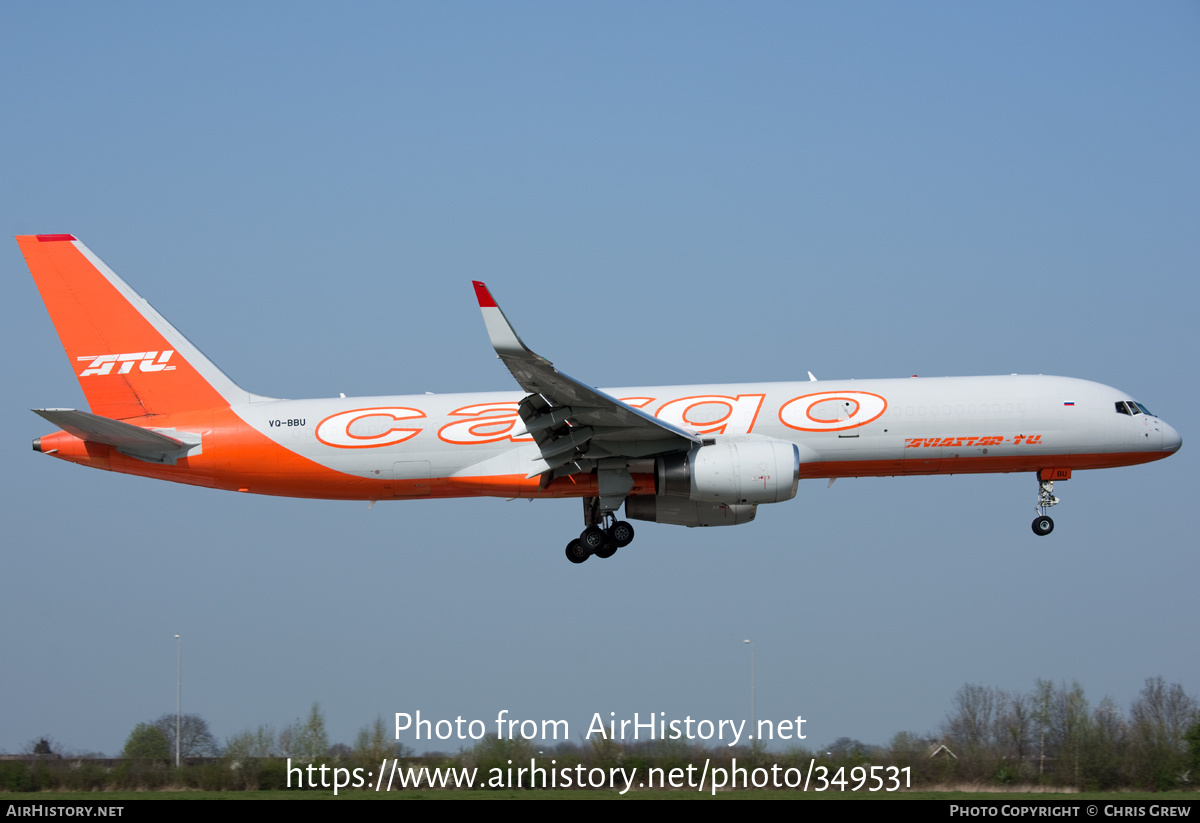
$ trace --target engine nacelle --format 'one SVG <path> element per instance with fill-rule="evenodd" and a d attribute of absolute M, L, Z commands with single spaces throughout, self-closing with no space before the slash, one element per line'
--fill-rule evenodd
<path fill-rule="evenodd" d="M 755 518 L 757 506 L 753 504 L 747 505 L 699 502 L 686 500 L 677 497 L 663 496 L 639 495 L 628 497 L 625 502 L 625 514 L 630 519 L 643 520 L 665 524 L 698 527 L 737 525 L 750 522 Z"/>
<path fill-rule="evenodd" d="M 685 497 L 689 500 L 729 504 L 754 504 L 779 502 L 793 498 L 797 492 L 800 469 L 800 451 L 796 444 L 771 438 L 738 437 L 734 438 L 718 438 L 685 454 L 673 454 L 655 460 L 656 493 L 661 496 Z"/>

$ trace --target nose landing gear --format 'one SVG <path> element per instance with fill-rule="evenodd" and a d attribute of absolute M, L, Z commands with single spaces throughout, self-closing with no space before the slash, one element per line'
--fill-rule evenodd
<path fill-rule="evenodd" d="M 1066 470 L 1063 477 L 1063 470 L 1043 470 L 1039 475 L 1039 491 L 1036 509 L 1038 515 L 1032 523 L 1032 531 L 1039 536 L 1047 536 L 1054 530 L 1054 521 L 1045 513 L 1049 508 L 1060 503 L 1059 499 L 1053 495 L 1054 480 L 1049 478 L 1057 475 L 1061 479 L 1069 479 L 1070 471 Z"/>

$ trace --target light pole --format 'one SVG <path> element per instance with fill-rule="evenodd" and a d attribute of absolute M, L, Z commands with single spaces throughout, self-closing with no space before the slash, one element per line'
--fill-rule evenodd
<path fill-rule="evenodd" d="M 751 734 L 749 739 L 753 739 L 753 736 L 756 732 L 755 686 L 755 655 L 754 644 L 751 640 L 747 639 L 743 642 L 749 645 L 751 654 L 750 669 L 750 691 L 751 713 Z"/>
<path fill-rule="evenodd" d="M 177 768 L 180 766 L 180 740 L 181 718 L 181 677 L 182 643 L 180 634 L 174 634 L 177 641 L 177 690 L 176 715 L 175 764 Z"/>

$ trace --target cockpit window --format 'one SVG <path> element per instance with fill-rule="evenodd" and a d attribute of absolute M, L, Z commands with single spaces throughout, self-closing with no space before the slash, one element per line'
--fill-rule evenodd
<path fill-rule="evenodd" d="M 1133 416 L 1138 415 L 1155 416 L 1142 404 L 1132 401 L 1116 401 L 1115 406 L 1117 413 L 1129 415 Z"/>

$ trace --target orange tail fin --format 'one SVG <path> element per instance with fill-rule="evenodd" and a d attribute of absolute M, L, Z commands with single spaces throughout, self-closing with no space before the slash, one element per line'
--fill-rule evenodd
<path fill-rule="evenodd" d="M 103 417 L 123 419 L 205 408 L 220 408 L 257 399 L 236 385 L 84 245 L 70 235 L 37 235 L 16 237 L 92 412 Z"/>

